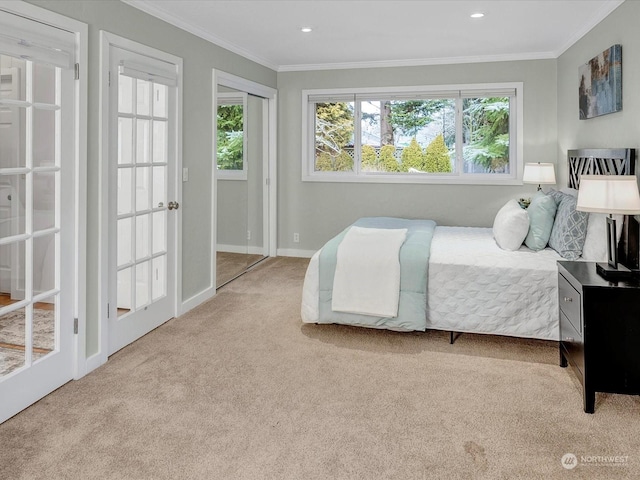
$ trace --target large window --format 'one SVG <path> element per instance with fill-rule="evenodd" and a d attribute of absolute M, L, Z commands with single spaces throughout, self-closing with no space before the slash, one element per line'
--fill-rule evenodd
<path fill-rule="evenodd" d="M 515 184 L 522 177 L 522 83 L 453 86 L 441 87 L 406 87 L 394 89 L 313 90 L 303 91 L 303 181 L 350 181 L 438 183 L 466 183 Z"/>

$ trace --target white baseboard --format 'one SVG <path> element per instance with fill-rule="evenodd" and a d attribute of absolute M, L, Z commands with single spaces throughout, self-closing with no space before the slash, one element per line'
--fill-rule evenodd
<path fill-rule="evenodd" d="M 277 249 L 277 256 L 293 257 L 306 258 L 311 258 L 315 254 L 317 250 L 312 250 L 290 249 Z"/>
<path fill-rule="evenodd" d="M 215 249 L 219 252 L 229 253 L 252 254 L 264 255 L 264 248 L 259 246 L 234 245 L 224 244 L 217 244 Z"/>
<path fill-rule="evenodd" d="M 178 316 L 182 315 L 186 313 L 190 310 L 198 306 L 202 303 L 208 300 L 214 296 L 217 290 L 214 287 L 210 287 L 197 294 L 182 302 L 182 303 L 179 307 Z"/>

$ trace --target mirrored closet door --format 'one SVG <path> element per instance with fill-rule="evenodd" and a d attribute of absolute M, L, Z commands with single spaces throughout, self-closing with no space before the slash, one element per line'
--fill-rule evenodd
<path fill-rule="evenodd" d="M 266 99 L 233 89 L 219 85 L 217 99 L 217 170 L 216 193 L 217 219 L 216 287 L 220 287 L 243 273 L 249 268 L 266 257 L 268 253 L 265 237 L 264 218 L 264 164 L 267 157 L 264 114 L 267 107 Z"/>

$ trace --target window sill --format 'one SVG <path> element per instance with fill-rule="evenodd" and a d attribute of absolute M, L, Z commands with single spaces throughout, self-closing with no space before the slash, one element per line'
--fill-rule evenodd
<path fill-rule="evenodd" d="M 324 173 L 322 174 L 302 174 L 302 182 L 348 183 L 405 184 L 431 184 L 454 185 L 480 185 L 503 186 L 519 186 L 523 185 L 523 180 L 504 175 L 471 176 L 449 175 L 393 175 L 377 174 L 369 175 L 339 174 Z"/>

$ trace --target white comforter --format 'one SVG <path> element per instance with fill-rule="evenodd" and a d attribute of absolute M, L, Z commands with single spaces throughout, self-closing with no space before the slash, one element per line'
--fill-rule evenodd
<path fill-rule="evenodd" d="M 563 259 L 551 248 L 535 252 L 523 246 L 517 251 L 505 251 L 498 247 L 489 228 L 449 227 L 437 227 L 432 243 L 428 280 L 427 328 L 463 332 L 487 333 L 532 338 L 557 340 L 559 336 L 558 320 L 557 261 Z"/>

